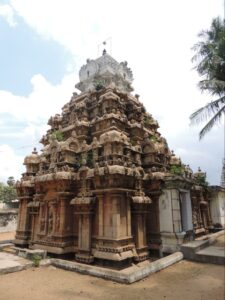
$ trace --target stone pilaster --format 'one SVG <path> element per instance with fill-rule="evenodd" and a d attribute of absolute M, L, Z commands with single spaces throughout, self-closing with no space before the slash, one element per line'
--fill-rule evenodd
<path fill-rule="evenodd" d="M 146 228 L 147 224 L 146 220 L 147 214 L 149 211 L 149 205 L 151 202 L 150 198 L 142 196 L 135 196 L 137 197 L 132 197 L 132 227 L 133 235 L 135 243 L 136 254 L 134 257 L 134 261 L 138 261 L 137 262 L 145 260 L 149 257 L 149 251 L 147 243 L 147 237 Z"/>
<path fill-rule="evenodd" d="M 91 263 L 95 260 L 92 254 L 91 244 L 92 230 L 92 216 L 94 212 L 95 202 L 95 198 L 93 197 L 77 197 L 72 200 L 70 204 L 74 206 L 74 216 L 75 218 L 79 217 L 78 226 L 78 247 L 77 252 L 75 255 L 75 259 L 80 262 L 87 263 Z"/>
<path fill-rule="evenodd" d="M 123 265 L 128 263 L 135 254 L 134 251 L 134 245 L 132 240 L 131 231 L 131 216 L 130 199 L 124 191 L 117 189 L 119 190 L 111 190 L 107 192 L 101 192 L 97 193 L 98 209 L 96 212 L 98 215 L 97 219 L 98 225 L 98 234 L 95 238 L 96 242 L 96 246 L 93 253 L 95 258 L 99 261 L 106 264 L 110 261 L 114 266 L 119 267 Z"/>
<path fill-rule="evenodd" d="M 31 232 L 31 219 L 29 214 L 28 203 L 32 201 L 32 197 L 27 196 L 25 197 L 21 197 L 20 200 L 19 213 L 18 224 L 15 238 L 14 242 L 16 245 L 20 245 L 27 246 L 29 243 Z"/>
<path fill-rule="evenodd" d="M 152 200 L 152 202 L 149 207 L 147 216 L 147 224 L 146 228 L 147 232 L 147 243 L 150 251 L 150 253 L 152 249 L 152 253 L 156 254 L 160 254 L 161 244 L 160 226 L 159 213 L 159 198 L 161 193 L 159 189 L 157 192 L 154 192 L 150 194 L 150 196 Z"/>

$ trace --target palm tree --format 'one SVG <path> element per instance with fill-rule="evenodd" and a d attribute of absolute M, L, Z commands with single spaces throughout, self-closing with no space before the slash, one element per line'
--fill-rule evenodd
<path fill-rule="evenodd" d="M 199 134 L 199 138 L 202 139 L 206 133 L 210 131 L 212 127 L 220 121 L 223 115 L 225 116 L 225 20 L 222 21 L 219 17 L 213 20 L 211 26 L 209 30 L 204 30 L 199 34 L 200 42 L 194 45 L 193 50 L 196 52 L 192 60 L 197 63 L 195 67 L 196 71 L 204 78 L 198 83 L 199 87 L 202 92 L 207 91 L 213 96 L 217 96 L 217 99 L 212 101 L 203 107 L 194 112 L 190 117 L 191 123 L 198 123 L 204 120 L 208 121 L 204 127 L 203 127 Z"/>

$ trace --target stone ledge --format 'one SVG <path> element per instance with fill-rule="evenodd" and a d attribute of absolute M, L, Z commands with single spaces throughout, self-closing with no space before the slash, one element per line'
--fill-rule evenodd
<path fill-rule="evenodd" d="M 209 243 L 210 245 L 214 243 L 217 237 L 222 236 L 220 235 L 225 235 L 225 230 L 220 230 L 222 231 L 219 231 L 209 236 Z"/>
<path fill-rule="evenodd" d="M 222 230 L 220 231 L 210 235 L 206 236 L 205 239 L 196 240 L 188 243 L 181 246 L 181 251 L 183 254 L 185 259 L 202 262 L 207 262 L 207 259 L 202 259 L 201 253 L 201 249 L 202 250 L 208 247 L 213 244 L 218 237 L 225 234 L 225 230 Z M 214 259 L 216 262 L 216 253 L 214 256 L 215 259 Z M 214 260 L 210 258 L 209 262 Z M 207 255 L 208 257 L 210 256 L 208 255 Z"/>
<path fill-rule="evenodd" d="M 41 261 L 40 266 L 47 266 L 52 265 L 59 268 L 84 274 L 98 277 L 114 281 L 116 282 L 130 284 L 140 280 L 171 265 L 182 260 L 184 255 L 181 252 L 177 252 L 170 255 L 153 262 L 146 261 L 119 271 L 106 268 L 101 268 L 101 267 L 82 264 L 75 262 L 68 261 L 60 259 L 54 259 L 54 258 Z"/>
<path fill-rule="evenodd" d="M 2 240 L 4 241 L 0 241 L 0 248 L 5 245 L 9 245 L 8 246 L 10 245 L 13 246 L 14 245 L 13 242 L 15 240 Z"/>
<path fill-rule="evenodd" d="M 224 265 L 225 263 L 225 254 L 224 247 L 217 247 L 209 246 L 202 250 L 201 250 L 196 253 L 196 260 L 203 263 L 211 263 L 220 265 Z"/>
<path fill-rule="evenodd" d="M 1 275 L 15 272 L 21 271 L 25 269 L 24 266 L 18 265 L 15 266 L 3 268 L 0 268 L 0 273 Z"/>
<path fill-rule="evenodd" d="M 47 251 L 39 249 L 32 250 L 27 248 L 12 247 L 13 250 L 15 250 L 15 254 L 20 257 L 27 259 L 32 260 L 36 257 L 34 256 L 39 256 L 44 259 L 45 259 L 47 255 Z"/>
<path fill-rule="evenodd" d="M 9 253 L 1 252 L 0 255 L 0 275 L 5 274 L 6 274 L 23 270 L 30 268 L 34 266 L 33 262 L 30 261 L 19 257 L 15 255 Z"/>

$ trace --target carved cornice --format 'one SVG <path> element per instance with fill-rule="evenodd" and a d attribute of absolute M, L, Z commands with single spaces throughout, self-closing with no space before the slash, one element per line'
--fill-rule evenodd
<path fill-rule="evenodd" d="M 167 177 L 165 178 L 163 188 L 168 189 L 179 189 L 190 190 L 194 183 L 194 182 L 186 178 L 185 178 L 178 176 L 170 176 L 172 177 Z"/>

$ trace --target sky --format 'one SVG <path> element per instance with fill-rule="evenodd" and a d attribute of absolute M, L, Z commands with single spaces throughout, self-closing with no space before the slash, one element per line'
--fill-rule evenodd
<path fill-rule="evenodd" d="M 200 79 L 191 60 L 194 53 L 191 48 L 198 40 L 198 32 L 210 27 L 213 17 L 223 16 L 224 8 L 224 0 L 118 0 L 111 1 L 95 0 L 0 0 L 0 181 L 6 182 L 9 175 L 19 179 L 24 170 L 23 161 L 25 156 L 30 154 L 34 146 L 40 151 L 42 147 L 39 140 L 48 128 L 47 123 L 50 116 L 60 112 L 63 105 L 69 101 L 79 79 L 78 73 L 81 66 L 86 63 L 87 58 L 96 59 L 101 53 L 103 40 L 107 40 L 107 51 L 119 62 L 126 60 L 134 75 L 133 87 L 148 111 L 158 120 L 161 134 L 167 139 L 170 149 L 196 172 L 199 165 L 206 174 L 210 184 L 219 186 L 222 167 L 223 151 L 223 123 L 216 127 L 200 142 L 197 134 L 202 126 L 190 126 L 189 116 L 194 111 L 212 100 L 209 94 L 202 94 L 196 85 Z"/>

